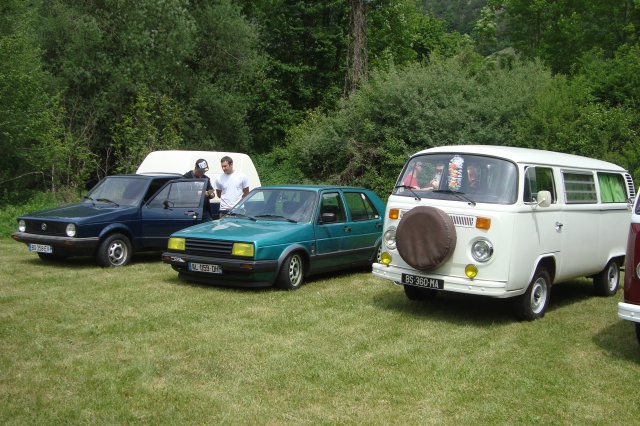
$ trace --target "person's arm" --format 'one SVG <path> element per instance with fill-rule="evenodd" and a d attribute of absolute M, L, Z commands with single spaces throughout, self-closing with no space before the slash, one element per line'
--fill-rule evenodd
<path fill-rule="evenodd" d="M 245 187 L 244 189 L 243 187 L 243 196 L 246 196 L 249 192 L 249 190 L 250 192 L 249 187 Z"/>
<path fill-rule="evenodd" d="M 221 196 L 221 190 L 217 189 L 216 188 L 216 193 L 219 199 Z"/>

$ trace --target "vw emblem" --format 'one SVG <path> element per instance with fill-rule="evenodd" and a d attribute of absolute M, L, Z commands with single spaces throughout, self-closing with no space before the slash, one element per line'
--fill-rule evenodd
<path fill-rule="evenodd" d="M 47 224 L 46 223 L 42 223 L 41 228 L 44 232 L 47 228 Z"/>

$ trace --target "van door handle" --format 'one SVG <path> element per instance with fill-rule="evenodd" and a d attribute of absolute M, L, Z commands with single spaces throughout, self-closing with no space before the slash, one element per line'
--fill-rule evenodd
<path fill-rule="evenodd" d="M 555 225 L 556 230 L 559 231 L 560 231 L 563 226 L 563 224 L 559 222 L 556 222 Z"/>
<path fill-rule="evenodd" d="M 344 232 L 349 232 L 351 231 L 351 227 L 347 226 L 344 227 Z"/>
<path fill-rule="evenodd" d="M 192 211 L 188 211 L 184 212 L 185 215 L 189 215 L 193 216 L 194 219 L 197 219 L 198 215 L 198 212 Z"/>

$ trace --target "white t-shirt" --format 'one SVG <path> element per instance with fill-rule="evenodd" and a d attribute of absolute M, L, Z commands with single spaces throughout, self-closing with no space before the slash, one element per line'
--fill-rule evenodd
<path fill-rule="evenodd" d="M 215 189 L 221 191 L 220 202 L 220 210 L 229 210 L 234 207 L 243 196 L 243 189 L 249 187 L 249 182 L 247 176 L 243 173 L 235 170 L 230 174 L 222 173 L 215 181 Z"/>

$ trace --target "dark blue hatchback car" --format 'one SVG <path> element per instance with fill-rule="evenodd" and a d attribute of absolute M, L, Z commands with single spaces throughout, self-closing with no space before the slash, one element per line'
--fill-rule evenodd
<path fill-rule="evenodd" d="M 166 248 L 169 235 L 178 230 L 210 220 L 210 214 L 206 214 L 204 192 L 206 179 L 184 179 L 179 175 L 169 174 L 139 175 L 115 175 L 104 178 L 77 204 L 39 212 L 18 218 L 18 231 L 12 235 L 14 240 L 27 244 L 30 251 L 35 252 L 43 260 L 57 260 L 72 256 L 94 256 L 101 267 L 123 266 L 129 263 L 134 252 L 162 250 Z"/>

